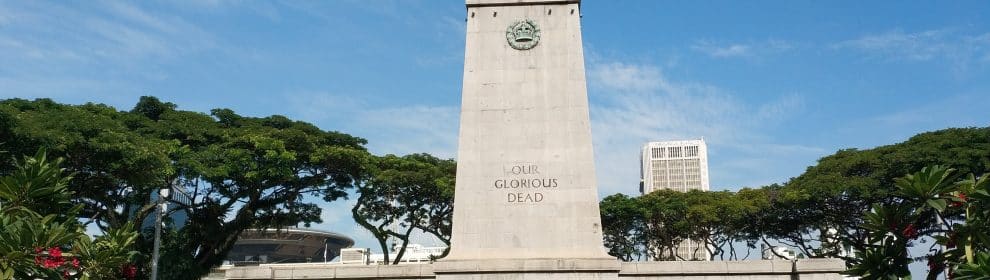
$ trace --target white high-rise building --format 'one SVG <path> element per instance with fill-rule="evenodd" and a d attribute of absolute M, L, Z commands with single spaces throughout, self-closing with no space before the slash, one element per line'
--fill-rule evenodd
<path fill-rule="evenodd" d="M 709 179 L 707 157 L 707 147 L 703 139 L 693 140 L 650 142 L 643 146 L 641 157 L 641 183 L 640 190 L 641 194 L 647 194 L 656 190 L 667 189 L 684 192 L 691 190 L 709 191 Z M 704 243 L 694 240 L 685 240 L 677 247 L 676 254 L 679 259 L 692 260 L 708 260 L 710 255 L 704 247 Z"/>
<path fill-rule="evenodd" d="M 680 191 L 697 190 L 709 191 L 709 181 L 707 157 L 707 147 L 703 139 L 695 140 L 652 142 L 647 143 L 642 149 L 641 162 L 641 193 L 646 194 L 659 189 L 668 189 Z"/>

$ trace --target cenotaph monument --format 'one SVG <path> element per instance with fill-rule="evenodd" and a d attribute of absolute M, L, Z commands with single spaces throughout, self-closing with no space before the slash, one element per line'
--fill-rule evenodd
<path fill-rule="evenodd" d="M 615 258 L 607 255 L 603 243 L 597 193 L 580 23 L 580 4 L 578 0 L 467 0 L 466 40 L 456 189 L 451 251 L 435 268 L 438 278 L 462 279 L 475 272 L 471 279 L 505 279 L 505 272 L 555 274 L 552 279 L 573 278 L 559 273 L 568 272 L 581 279 L 598 279 L 598 272 L 610 271 L 613 279 L 620 266 Z M 493 272 L 504 273 L 496 277 Z"/>
<path fill-rule="evenodd" d="M 603 243 L 596 183 L 582 43 L 580 0 L 466 0 L 466 38 L 461 115 L 451 248 L 448 256 L 433 263 L 412 263 L 396 265 L 298 264 L 279 264 L 228 268 L 224 274 L 225 279 L 355 279 L 378 280 L 407 279 L 469 280 L 630 279 L 642 280 L 665 279 L 708 280 L 764 279 L 771 280 L 820 279 L 837 280 L 845 266 L 841 259 L 793 260 L 631 262 L 623 263 L 608 255 Z"/>

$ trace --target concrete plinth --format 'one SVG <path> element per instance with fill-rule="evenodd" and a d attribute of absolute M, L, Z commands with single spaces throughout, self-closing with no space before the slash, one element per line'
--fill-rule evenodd
<path fill-rule="evenodd" d="M 437 279 L 474 279 L 478 280 L 513 279 L 618 279 L 618 273 L 621 267 L 619 262 L 613 259 L 503 259 L 479 261 L 473 260 L 459 260 L 438 262 L 434 264 L 434 269 Z"/>
<path fill-rule="evenodd" d="M 435 279 L 431 264 L 408 264 L 383 266 L 385 265 L 352 265 L 330 264 L 277 264 L 275 265 L 265 265 L 249 267 L 237 267 L 226 270 L 225 279 L 251 279 L 255 280 L 268 279 L 356 279 L 379 280 L 404 279 Z"/>
<path fill-rule="evenodd" d="M 623 263 L 618 279 L 641 280 L 790 280 L 839 280 L 843 279 L 840 273 L 845 270 L 845 263 L 840 259 L 803 259 L 798 261 L 776 260 L 720 261 L 675 261 L 653 262 L 633 262 Z"/>
<path fill-rule="evenodd" d="M 263 265 L 252 267 L 237 267 L 226 270 L 225 279 L 258 280 L 267 279 L 341 279 L 380 280 L 403 279 L 432 279 L 451 280 L 456 279 L 485 280 L 588 279 L 649 280 L 840 280 L 845 269 L 844 262 L 839 259 L 804 259 L 796 261 L 775 260 L 719 261 L 626 262 L 606 261 L 598 259 L 529 259 L 523 260 L 465 261 L 452 261 L 430 264 L 408 264 L 387 266 L 326 264 Z"/>

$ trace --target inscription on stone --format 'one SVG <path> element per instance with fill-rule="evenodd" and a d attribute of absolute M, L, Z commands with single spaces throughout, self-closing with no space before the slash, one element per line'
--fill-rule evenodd
<path fill-rule="evenodd" d="M 546 192 L 558 189 L 558 179 L 554 177 L 548 177 L 542 174 L 539 165 L 533 164 L 513 164 L 515 165 L 503 166 L 502 175 L 494 180 L 493 184 L 494 189 L 504 191 L 506 202 L 511 203 L 539 203 L 544 201 Z"/>

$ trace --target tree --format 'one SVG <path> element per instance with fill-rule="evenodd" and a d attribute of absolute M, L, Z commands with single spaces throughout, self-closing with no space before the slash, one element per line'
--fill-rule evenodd
<path fill-rule="evenodd" d="M 435 186 L 432 190 L 426 192 L 424 198 L 427 202 L 423 208 L 423 212 L 420 216 L 425 218 L 419 220 L 414 226 L 426 233 L 431 234 L 443 243 L 447 247 L 438 258 L 446 257 L 450 251 L 450 245 L 452 233 L 452 221 L 453 213 L 456 170 L 456 161 L 452 159 L 439 159 L 427 154 L 418 154 L 422 159 L 433 164 L 436 169 L 433 171 Z"/>
<path fill-rule="evenodd" d="M 640 197 L 641 208 L 644 225 L 643 229 L 640 233 L 640 239 L 642 240 L 645 254 L 649 260 L 686 260 L 676 253 L 681 242 L 689 238 L 689 229 L 691 221 L 684 219 L 687 213 L 688 205 L 683 193 L 676 191 L 664 189 L 647 194 Z"/>
<path fill-rule="evenodd" d="M 142 115 L 154 121 L 159 121 L 163 113 L 174 111 L 177 107 L 175 104 L 167 102 L 162 102 L 155 97 L 149 96 L 141 96 L 136 106 L 129 112 Z"/>
<path fill-rule="evenodd" d="M 348 190 L 366 177 L 367 152 L 364 139 L 333 131 L 325 131 L 311 124 L 277 116 L 258 118 L 240 116 L 228 109 L 214 109 L 211 114 L 177 110 L 175 105 L 145 96 L 131 112 L 122 112 L 102 104 L 66 105 L 43 99 L 32 101 L 13 99 L 0 102 L 0 120 L 10 125 L 0 137 L 5 149 L 16 155 L 44 147 L 53 154 L 66 158 L 66 168 L 76 176 L 68 182 L 68 190 L 75 192 L 72 202 L 83 206 L 78 216 L 97 225 L 106 232 L 129 224 L 144 224 L 155 208 L 154 193 L 163 188 L 172 188 L 177 194 L 169 198 L 169 213 L 185 212 L 188 222 L 167 229 L 164 242 L 175 247 L 169 250 L 178 259 L 189 259 L 189 263 L 179 262 L 162 262 L 162 271 L 189 271 L 178 278 L 186 279 L 206 273 L 221 261 L 243 230 L 251 228 L 280 227 L 318 222 L 321 209 L 303 198 L 313 196 L 329 201 L 345 197 Z M 151 252 L 151 232 L 147 231 L 136 243 L 142 252 Z M 11 170 L 6 163 L 0 170 Z"/>
<path fill-rule="evenodd" d="M 167 151 L 174 150 L 174 144 L 158 139 L 143 136 L 127 127 L 126 123 L 138 120 L 104 105 L 87 104 L 75 106 L 59 104 L 47 99 L 32 101 L 14 99 L 0 102 L 0 110 L 12 117 L 11 133 L 0 136 L 5 149 L 12 154 L 30 154 L 43 147 L 51 154 L 65 159 L 65 167 L 74 175 L 67 188 L 75 193 L 74 202 L 85 206 L 80 213 L 81 218 L 89 218 L 103 229 L 120 226 L 130 221 L 140 223 L 152 208 L 144 203 L 158 185 L 162 185 L 170 163 Z M 0 169 L 12 168 L 3 165 Z M 140 211 L 131 211 L 139 207 Z"/>
<path fill-rule="evenodd" d="M 684 198 L 688 206 L 686 215 L 684 218 L 687 222 L 689 239 L 704 242 L 704 248 L 699 247 L 694 250 L 707 250 L 710 261 L 718 257 L 724 260 L 727 248 L 730 253 L 729 259 L 737 257 L 731 245 L 736 241 L 746 241 L 746 236 L 743 231 L 745 224 L 749 223 L 748 218 L 755 214 L 759 209 L 755 202 L 729 191 L 707 191 L 693 190 L 684 194 Z"/>
<path fill-rule="evenodd" d="M 876 204 L 890 204 L 895 198 L 896 187 L 894 179 L 930 165 L 950 166 L 962 173 L 986 173 L 990 164 L 990 127 L 978 128 L 954 128 L 919 134 L 904 142 L 865 150 L 847 149 L 821 159 L 802 174 L 788 181 L 783 187 L 773 188 L 772 199 L 769 208 L 760 211 L 763 225 L 758 229 L 765 238 L 778 241 L 796 248 L 809 257 L 840 257 L 838 246 L 835 241 L 840 239 L 858 249 L 864 248 L 870 244 L 867 231 L 859 226 L 864 223 L 864 214 Z"/>
<path fill-rule="evenodd" d="M 15 162 L 12 171 L 0 180 L 0 278 L 5 279 L 104 279 L 133 278 L 128 269 L 137 252 L 132 249 L 137 234 L 130 225 L 114 229 L 99 237 L 92 239 L 83 232 L 82 226 L 75 215 L 82 208 L 69 202 L 73 193 L 66 188 L 71 178 L 60 166 L 62 159 L 48 161 L 46 154 L 41 150 L 33 157 L 25 157 L 23 161 Z"/>
<path fill-rule="evenodd" d="M 621 194 L 617 194 L 606 197 L 600 203 L 604 242 L 610 254 L 624 261 L 640 260 L 644 258 L 651 260 L 688 260 L 681 255 L 675 253 L 683 240 L 693 240 L 705 244 L 694 249 L 691 255 L 695 255 L 699 250 L 706 250 L 711 261 L 717 257 L 723 259 L 740 259 L 731 243 L 738 242 L 746 242 L 751 249 L 760 235 L 750 234 L 758 229 L 751 226 L 758 223 L 759 210 L 766 209 L 768 204 L 766 193 L 761 190 L 743 189 L 737 193 L 726 191 L 711 192 L 701 191 L 678 192 L 671 190 L 663 190 L 637 197 L 631 197 Z"/>
<path fill-rule="evenodd" d="M 891 203 L 880 203 L 873 205 L 872 210 L 865 214 L 865 221 L 861 226 L 867 233 L 867 243 L 859 255 L 851 259 L 848 273 L 867 279 L 896 279 L 909 276 L 908 265 L 912 260 L 908 254 L 907 248 L 914 245 L 917 240 L 927 237 L 934 238 L 937 242 L 931 246 L 923 259 L 927 260 L 929 268 L 928 279 L 937 279 L 940 274 L 947 270 L 953 275 L 958 273 L 962 278 L 976 279 L 990 277 L 990 265 L 984 256 L 990 251 L 986 222 L 987 206 L 990 202 L 990 179 L 985 175 L 979 178 L 971 174 L 967 179 L 955 181 L 954 169 L 934 165 L 895 180 L 896 190 Z M 952 267 L 959 267 L 956 272 Z"/>
<path fill-rule="evenodd" d="M 938 241 L 949 248 L 946 253 L 946 259 L 957 266 L 953 273 L 956 279 L 984 279 L 990 277 L 990 174 L 984 173 L 982 177 L 977 178 L 971 174 L 959 183 L 959 190 L 949 207 L 962 207 L 963 216 L 961 224 L 956 224 L 948 239 Z"/>
<path fill-rule="evenodd" d="M 417 229 L 432 234 L 449 246 L 451 226 L 450 222 L 453 211 L 453 192 L 456 167 L 454 160 L 442 160 L 427 154 L 414 154 L 401 157 L 389 155 L 374 159 L 374 168 L 370 179 L 357 189 L 358 195 L 357 202 L 352 209 L 352 214 L 356 222 L 374 235 L 382 250 L 385 263 L 399 264 L 404 254 L 411 235 Z M 394 238 L 401 242 L 395 255 L 395 259 L 391 259 L 390 248 L 387 243 L 388 238 Z"/>
<path fill-rule="evenodd" d="M 623 261 L 631 261 L 640 257 L 640 244 L 638 236 L 644 231 L 643 217 L 643 213 L 637 199 L 621 194 L 616 194 L 605 197 L 600 203 L 600 209 L 605 247 L 609 249 L 609 254 Z"/>
<path fill-rule="evenodd" d="M 735 229 L 736 241 L 744 242 L 747 247 L 746 254 L 740 257 L 734 246 L 728 246 L 730 254 L 730 259 L 747 259 L 751 253 L 750 249 L 755 249 L 757 243 L 763 239 L 767 224 L 765 220 L 766 210 L 771 209 L 772 198 L 775 188 L 779 188 L 779 185 L 774 184 L 761 188 L 743 188 L 735 193 L 736 199 L 743 204 L 745 209 L 749 209 L 751 211 L 736 217 L 737 219 L 733 221 L 729 221 Z"/>

